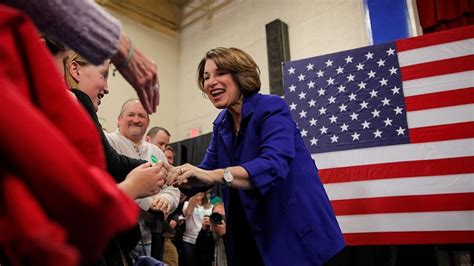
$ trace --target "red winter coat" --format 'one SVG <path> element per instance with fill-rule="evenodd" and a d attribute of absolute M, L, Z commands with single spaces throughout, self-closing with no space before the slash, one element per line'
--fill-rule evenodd
<path fill-rule="evenodd" d="M 113 179 L 106 171 L 104 155 L 97 130 L 87 114 L 69 94 L 50 54 L 40 41 L 39 36 L 30 20 L 19 11 L 0 5 L 0 151 L 3 156 L 0 165 L 0 248 L 13 265 L 76 265 L 80 261 L 92 261 L 99 256 L 112 235 L 135 225 L 138 212 L 136 205 L 129 197 L 119 190 Z"/>

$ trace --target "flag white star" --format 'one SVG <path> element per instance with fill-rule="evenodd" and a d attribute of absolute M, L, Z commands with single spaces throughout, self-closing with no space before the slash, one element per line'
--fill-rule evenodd
<path fill-rule="evenodd" d="M 389 69 L 390 75 L 397 74 L 397 71 L 398 69 L 392 66 L 393 67 Z"/>
<path fill-rule="evenodd" d="M 381 60 L 377 61 L 378 67 L 385 66 L 385 60 L 379 59 Z"/>
<path fill-rule="evenodd" d="M 305 75 L 301 74 L 298 76 L 298 80 L 301 81 L 303 81 L 305 79 Z"/>
<path fill-rule="evenodd" d="M 323 107 L 322 107 L 318 110 L 320 113 L 320 115 L 325 114 L 326 114 L 326 111 L 327 109 Z"/>
<path fill-rule="evenodd" d="M 290 93 L 291 92 L 294 92 L 296 88 L 296 86 L 292 84 L 289 88 Z"/>
<path fill-rule="evenodd" d="M 394 86 L 391 90 L 393 93 L 393 95 L 398 94 L 399 94 L 400 88 L 399 88 L 396 86 Z"/>
<path fill-rule="evenodd" d="M 352 93 L 348 96 L 349 98 L 349 100 L 353 101 L 351 100 L 356 100 L 356 94 Z"/>
<path fill-rule="evenodd" d="M 336 142 L 337 144 L 339 137 L 335 135 L 334 135 L 329 139 L 331 139 L 331 143 L 335 143 Z"/>
<path fill-rule="evenodd" d="M 372 70 L 371 69 L 369 73 L 367 73 L 369 78 L 375 78 L 375 74 L 377 73 Z"/>
<path fill-rule="evenodd" d="M 308 88 L 314 88 L 315 84 L 316 83 L 311 80 L 307 85 L 308 85 Z"/>
<path fill-rule="evenodd" d="M 301 136 L 303 137 L 307 137 L 307 135 L 308 131 L 304 129 L 302 130 L 301 131 Z"/>
<path fill-rule="evenodd" d="M 335 81 L 331 76 L 327 81 L 328 85 L 334 85 L 334 81 Z"/>
<path fill-rule="evenodd" d="M 353 132 L 355 133 L 351 135 L 352 137 L 353 142 L 355 140 L 359 140 L 360 134 L 357 133 L 357 132 Z"/>
<path fill-rule="evenodd" d="M 367 52 L 369 53 L 365 54 L 367 61 L 369 59 L 373 59 L 373 55 L 375 55 L 371 52 Z"/>
<path fill-rule="evenodd" d="M 379 81 L 380 85 L 382 86 L 386 86 L 388 81 L 389 80 L 384 79 L 386 78 L 381 78 L 383 79 Z"/>
<path fill-rule="evenodd" d="M 352 63 L 353 57 L 349 56 L 348 55 L 345 59 L 347 65 L 347 63 Z"/>
<path fill-rule="evenodd" d="M 377 97 L 378 92 L 373 89 L 373 90 L 369 92 L 371 96 L 371 99 L 373 97 Z"/>
<path fill-rule="evenodd" d="M 378 117 L 380 117 L 380 111 L 379 111 L 376 109 L 375 109 L 371 112 L 373 116 L 373 118 Z"/>
<path fill-rule="evenodd" d="M 319 129 L 322 135 L 323 134 L 327 134 L 327 132 L 328 128 L 327 128 L 324 126 Z"/>
<path fill-rule="evenodd" d="M 343 73 L 344 67 L 343 69 L 340 65 L 336 70 L 337 73 L 339 74 Z"/>
<path fill-rule="evenodd" d="M 358 118 L 358 113 L 357 115 L 354 111 L 350 116 L 351 118 L 351 122 L 353 120 L 357 120 Z"/>
<path fill-rule="evenodd" d="M 309 119 L 310 126 L 315 126 L 317 122 L 317 120 L 313 117 L 310 121 Z"/>
<path fill-rule="evenodd" d="M 316 73 L 317 75 L 317 77 L 323 77 L 324 75 L 324 71 L 320 70 Z"/>
<path fill-rule="evenodd" d="M 308 71 L 313 70 L 314 65 L 311 63 L 310 63 L 306 66 L 307 70 Z"/>
<path fill-rule="evenodd" d="M 384 98 L 382 101 L 383 106 L 391 104 L 390 103 L 390 99 Z"/>
<path fill-rule="evenodd" d="M 309 106 L 310 107 L 311 107 L 315 106 L 316 101 L 313 99 L 312 99 L 308 102 Z"/>
<path fill-rule="evenodd" d="M 382 131 L 379 131 L 378 129 L 374 132 L 373 133 L 375 138 L 381 138 L 382 134 Z"/>
<path fill-rule="evenodd" d="M 341 84 L 341 85 L 337 88 L 339 93 L 345 92 L 345 88 L 347 88 Z"/>
<path fill-rule="evenodd" d="M 288 69 L 289 74 L 292 75 L 290 74 L 295 74 L 295 68 L 292 67 Z"/>
<path fill-rule="evenodd" d="M 316 145 L 317 145 L 318 139 L 317 140 L 314 136 L 310 141 L 311 142 L 311 146 Z"/>
<path fill-rule="evenodd" d="M 303 99 L 305 99 L 306 93 L 304 92 L 302 92 L 298 95 L 300 100 Z"/>
<path fill-rule="evenodd" d="M 342 104 L 338 107 L 340 110 L 340 112 L 347 111 L 347 105 L 343 104 Z"/>
<path fill-rule="evenodd" d="M 293 102 L 289 105 L 291 111 L 292 110 L 296 110 L 297 104 L 296 104 Z"/>
<path fill-rule="evenodd" d="M 347 77 L 348 83 L 350 81 L 354 81 L 355 76 L 351 74 L 348 76 Z"/>
<path fill-rule="evenodd" d="M 392 123 L 393 120 L 392 120 L 387 117 L 383 122 L 385 123 L 385 126 L 389 126 L 390 125 L 391 127 Z"/>
<path fill-rule="evenodd" d="M 393 109 L 396 115 L 397 114 L 402 114 L 403 109 L 398 106 L 394 109 Z"/>
<path fill-rule="evenodd" d="M 322 88 L 321 87 L 318 91 L 319 96 L 325 95 L 325 90 Z"/>
<path fill-rule="evenodd" d="M 325 62 L 327 68 L 328 67 L 329 67 L 333 65 L 333 61 L 329 59 L 327 59 L 329 60 Z"/>
<path fill-rule="evenodd" d="M 300 117 L 301 118 L 306 117 L 307 112 L 303 110 L 299 113 Z"/>
<path fill-rule="evenodd" d="M 329 118 L 331 125 L 333 123 L 337 123 L 337 117 L 334 115 L 333 115 Z"/>
<path fill-rule="evenodd" d="M 348 130 L 348 124 L 347 126 L 344 122 L 343 125 L 340 126 L 341 130 L 341 132 L 349 131 Z"/>
<path fill-rule="evenodd" d="M 362 101 L 364 102 L 360 103 L 361 109 L 368 108 L 368 103 L 366 101 Z"/>
<path fill-rule="evenodd" d="M 329 104 L 334 103 L 335 103 L 336 98 L 334 96 L 330 96 L 332 97 L 328 98 Z"/>
<path fill-rule="evenodd" d="M 370 124 L 371 123 L 366 121 L 366 120 L 361 124 L 363 127 L 363 129 L 369 128 Z"/>
<path fill-rule="evenodd" d="M 400 126 L 396 131 L 397 131 L 397 136 L 401 135 L 405 135 L 405 133 L 404 133 L 406 129 L 405 129 Z"/>
<path fill-rule="evenodd" d="M 364 69 L 364 64 L 360 63 L 357 65 L 356 66 L 357 70 L 359 71 Z"/>
<path fill-rule="evenodd" d="M 387 51 L 386 51 L 388 56 L 393 55 L 394 55 L 395 51 L 394 49 L 390 47 Z"/>
<path fill-rule="evenodd" d="M 361 81 L 358 85 L 359 89 L 365 89 L 367 84 L 365 82 Z"/>

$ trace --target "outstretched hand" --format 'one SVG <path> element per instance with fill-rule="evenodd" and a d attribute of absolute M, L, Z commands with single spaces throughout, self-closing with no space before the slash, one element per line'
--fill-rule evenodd
<path fill-rule="evenodd" d="M 169 170 L 166 183 L 169 185 L 178 186 L 182 186 L 192 182 L 202 183 L 207 184 L 214 184 L 218 182 L 219 178 L 214 171 L 210 171 L 201 169 L 188 163 L 183 165 L 171 168 Z"/>
<path fill-rule="evenodd" d="M 129 173 L 124 181 L 119 184 L 122 189 L 133 198 L 140 198 L 153 195 L 158 193 L 161 189 L 165 182 L 165 171 L 163 171 L 162 162 L 159 162 L 157 165 L 153 166 L 149 163 L 142 164 L 134 169 Z"/>
<path fill-rule="evenodd" d="M 156 64 L 147 58 L 139 49 L 135 48 L 128 37 L 122 33 L 120 40 L 120 44 L 117 52 L 112 59 L 112 62 L 121 74 L 132 86 L 135 90 L 145 110 L 150 114 L 156 111 L 156 107 L 159 103 L 159 82 L 157 74 L 157 68 Z"/>

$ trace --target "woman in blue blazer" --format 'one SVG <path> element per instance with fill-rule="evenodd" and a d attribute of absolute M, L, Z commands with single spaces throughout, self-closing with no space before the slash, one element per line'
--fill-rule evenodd
<path fill-rule="evenodd" d="M 222 184 L 226 214 L 227 233 L 225 241 L 229 265 L 322 265 L 344 247 L 344 240 L 327 196 L 319 178 L 315 164 L 306 148 L 285 102 L 278 96 L 260 94 L 259 68 L 248 54 L 236 48 L 216 48 L 207 52 L 198 67 L 198 84 L 216 108 L 223 109 L 214 122 L 212 139 L 202 163 L 198 167 L 188 164 L 171 169 L 168 175 L 168 182 L 180 185 L 189 181 L 197 181 L 207 184 Z"/>

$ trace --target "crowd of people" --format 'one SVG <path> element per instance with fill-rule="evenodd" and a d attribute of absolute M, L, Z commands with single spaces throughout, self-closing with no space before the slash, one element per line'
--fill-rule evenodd
<path fill-rule="evenodd" d="M 38 235 L 29 229 L 24 218 L 13 209 L 6 198 L 2 198 L 0 210 L 0 228 L 17 232 L 0 237 L 0 265 L 42 264 L 47 265 L 139 265 L 162 262 L 169 265 L 323 265 L 344 247 L 344 241 L 327 196 L 318 176 L 317 169 L 283 100 L 279 97 L 260 94 L 259 68 L 248 54 L 238 48 L 217 48 L 207 51 L 197 68 L 198 86 L 215 107 L 222 110 L 214 122 L 213 136 L 202 163 L 197 166 L 189 164 L 174 167 L 174 151 L 169 145 L 171 133 L 163 127 L 148 128 L 150 124 L 149 114 L 155 111 L 159 101 L 159 87 L 156 64 L 144 56 L 121 29 L 119 23 L 90 1 L 17 1 L 1 0 L 0 6 L 2 37 L 13 43 L 3 43 L 2 48 L 16 50 L 26 74 L 13 64 L 4 73 L 20 72 L 27 83 L 2 73 L 3 83 L 26 87 L 18 93 L 13 85 L 5 89 L 10 93 L 2 96 L 2 102 L 15 103 L 16 107 L 31 110 L 30 126 L 37 122 L 47 129 L 49 141 L 31 136 L 33 142 L 24 141 L 24 151 L 47 150 L 41 160 L 41 167 L 32 171 L 17 154 L 19 148 L 2 138 L 0 145 L 11 157 L 2 164 L 0 188 L 4 191 L 24 192 L 33 199 L 37 214 L 32 221 L 39 225 L 42 221 L 56 236 Z M 118 111 L 116 131 L 104 132 L 96 114 L 104 98 L 110 91 L 107 80 L 112 64 L 137 92 L 138 98 L 127 100 Z M 40 180 L 49 183 L 33 186 L 29 177 L 47 175 L 53 166 L 59 168 L 62 179 Z M 57 149 L 49 151 L 43 146 L 52 142 L 60 145 L 63 156 L 56 156 Z M 53 74 L 38 77 L 39 68 L 33 68 L 38 61 Z M 223 202 L 212 196 L 216 186 L 222 191 Z M 185 196 L 179 188 L 193 186 L 192 194 Z M 42 33 L 41 38 L 25 14 L 21 12 L 26 12 Z M 42 97 L 57 101 L 53 110 Z M 10 128 L 6 135 L 24 133 Z M 9 31 L 25 39 L 10 38 Z M 80 193 L 70 193 L 74 190 L 87 193 L 88 199 Z M 17 94 L 21 94 L 22 102 L 15 102 Z M 77 203 L 71 207 L 57 202 Z M 67 113 L 59 108 L 67 106 Z"/>

